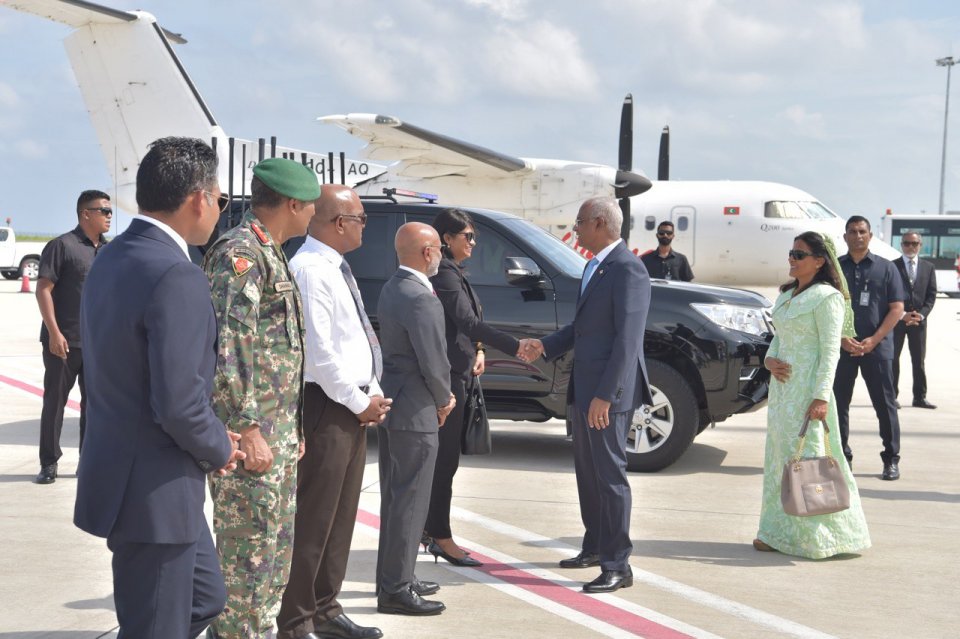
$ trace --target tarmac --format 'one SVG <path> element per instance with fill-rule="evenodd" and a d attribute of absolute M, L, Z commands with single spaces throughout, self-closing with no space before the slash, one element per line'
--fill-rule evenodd
<path fill-rule="evenodd" d="M 364 485 L 347 578 L 339 601 L 358 624 L 379 626 L 387 637 L 433 639 L 466 638 L 719 637 L 748 639 L 774 637 L 900 637 L 929 639 L 959 637 L 957 603 L 960 568 L 954 547 L 960 535 L 960 407 L 953 367 L 960 358 L 960 300 L 939 298 L 930 317 L 927 361 L 929 397 L 938 410 L 910 408 L 911 369 L 905 352 L 901 380 L 902 480 L 882 482 L 878 425 L 862 382 L 858 382 L 851 411 L 855 472 L 874 546 L 860 554 L 815 561 L 752 549 L 759 518 L 766 409 L 732 418 L 701 434 L 681 460 L 664 472 L 631 475 L 634 586 L 611 595 L 584 595 L 579 587 L 597 575 L 597 569 L 561 570 L 557 560 L 577 553 L 582 533 L 570 446 L 562 423 L 493 422 L 493 455 L 464 458 L 454 486 L 454 535 L 485 564 L 481 569 L 458 568 L 421 553 L 416 574 L 443 586 L 435 597 L 448 607 L 440 617 L 418 618 L 376 614 L 373 578 L 376 557 L 379 501 L 375 435 L 370 436 Z M 59 478 L 53 485 L 35 485 L 43 368 L 38 340 L 40 318 L 34 296 L 19 293 L 20 282 L 0 282 L 0 531 L 6 560 L 0 563 L 0 639 L 90 639 L 116 636 L 109 551 L 104 542 L 72 526 L 78 430 L 76 404 L 66 410 Z"/>

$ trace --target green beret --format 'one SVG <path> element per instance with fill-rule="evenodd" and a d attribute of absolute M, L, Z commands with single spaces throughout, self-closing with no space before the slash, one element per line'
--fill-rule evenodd
<path fill-rule="evenodd" d="M 269 158 L 260 162 L 253 168 L 253 172 L 267 187 L 281 195 L 303 201 L 311 201 L 317 199 L 320 195 L 320 188 L 317 177 L 313 170 L 298 162 L 283 158 Z"/>

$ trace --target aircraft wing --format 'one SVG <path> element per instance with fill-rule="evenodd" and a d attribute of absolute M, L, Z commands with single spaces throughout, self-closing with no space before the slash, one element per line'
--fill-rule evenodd
<path fill-rule="evenodd" d="M 109 24 L 117 24 L 136 21 L 139 16 L 135 13 L 123 11 L 81 0 L 0 0 L 0 5 L 5 5 L 13 9 L 32 14 L 76 28 L 92 23 Z M 180 35 L 161 28 L 168 39 L 178 44 L 185 44 L 186 40 Z"/>
<path fill-rule="evenodd" d="M 412 178 L 432 178 L 448 176 L 461 176 L 471 178 L 500 178 L 521 176 L 532 171 L 533 167 L 525 160 L 452 138 L 405 123 L 395 117 L 371 114 L 328 115 L 317 119 L 321 122 L 337 126 L 349 133 L 369 142 L 363 150 L 364 156 L 373 161 L 399 162 L 389 169 L 395 175 Z"/>

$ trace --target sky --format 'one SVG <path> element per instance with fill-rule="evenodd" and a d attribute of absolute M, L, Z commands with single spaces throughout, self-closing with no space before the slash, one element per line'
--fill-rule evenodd
<path fill-rule="evenodd" d="M 100 0 L 112 8 L 149 10 L 162 26 L 188 39 L 175 50 L 226 134 L 249 139 L 276 135 L 282 145 L 355 157 L 364 143 L 335 127 L 315 123 L 320 115 L 357 112 L 388 114 L 418 126 L 511 155 L 616 164 L 620 107 L 625 93 L 635 96 L 634 167 L 655 178 L 660 129 L 671 126 L 671 179 L 743 179 L 782 182 L 808 191 L 842 216 L 858 213 L 877 221 L 887 208 L 903 213 L 938 211 L 947 71 L 934 60 L 960 54 L 960 6 L 943 1 L 759 0 L 394 0 L 208 0 L 200 2 Z M 76 223 L 74 204 L 80 191 L 94 187 L 110 192 L 112 183 L 61 42 L 71 28 L 4 7 L 0 2 L 0 224 L 9 216 L 19 232 L 66 232 Z M 960 77 L 953 77 L 945 187 L 945 210 L 960 211 Z"/>

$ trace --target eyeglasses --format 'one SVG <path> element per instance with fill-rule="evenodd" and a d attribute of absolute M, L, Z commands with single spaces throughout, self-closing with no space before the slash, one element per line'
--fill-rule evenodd
<path fill-rule="evenodd" d="M 361 225 L 365 227 L 368 217 L 364 212 L 360 214 L 342 214 L 333 219 L 344 218 L 354 219 L 358 221 Z"/>
<path fill-rule="evenodd" d="M 810 256 L 814 256 L 814 253 L 808 252 L 806 251 L 793 249 L 793 250 L 788 251 L 788 256 L 790 259 L 799 260 L 805 259 L 805 258 Z"/>
<path fill-rule="evenodd" d="M 230 203 L 230 198 L 228 195 L 221 193 L 218 197 L 212 192 L 204 190 L 201 190 L 201 193 L 215 198 L 218 206 L 221 213 L 226 210 Z"/>
<path fill-rule="evenodd" d="M 89 207 L 82 210 L 89 211 L 96 211 L 100 213 L 105 216 L 112 216 L 113 212 L 113 209 L 109 207 Z"/>
<path fill-rule="evenodd" d="M 902 241 L 901 244 L 908 247 L 919 246 L 921 242 L 917 241 Z"/>
<path fill-rule="evenodd" d="M 585 219 L 577 218 L 576 218 L 573 226 L 574 230 L 584 223 L 591 220 L 596 219 L 598 219 L 595 217 Z"/>
<path fill-rule="evenodd" d="M 658 236 L 673 236 L 675 232 L 669 231 L 659 231 L 655 234 Z"/>
<path fill-rule="evenodd" d="M 464 237 L 467 242 L 474 242 L 476 239 L 476 232 L 461 232 L 454 235 L 459 235 Z"/>

